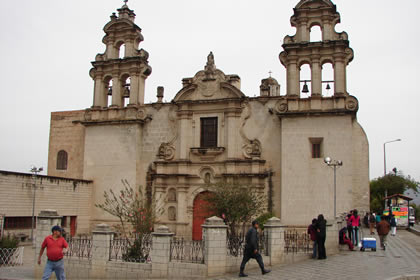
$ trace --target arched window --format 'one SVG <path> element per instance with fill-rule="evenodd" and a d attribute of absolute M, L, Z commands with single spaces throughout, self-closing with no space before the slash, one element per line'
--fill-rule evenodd
<path fill-rule="evenodd" d="M 322 67 L 322 96 L 327 97 L 333 96 L 335 91 L 335 86 L 334 71 L 333 67 L 331 63 L 324 63 Z"/>
<path fill-rule="evenodd" d="M 322 36 L 322 31 L 320 27 L 321 26 L 314 25 L 316 26 L 311 27 L 310 32 L 310 42 L 318 42 L 323 41 Z"/>
<path fill-rule="evenodd" d="M 123 107 L 126 107 L 129 103 L 130 94 L 131 84 L 131 78 L 128 76 L 124 76 L 121 82 L 122 82 L 122 87 Z"/>
<path fill-rule="evenodd" d="M 110 76 L 106 77 L 104 83 L 105 81 L 105 89 L 107 97 L 106 98 L 106 102 L 105 107 L 108 107 L 112 105 L 112 88 L 113 84 L 112 77 L 108 77 Z"/>
<path fill-rule="evenodd" d="M 312 76 L 311 69 L 309 65 L 310 64 L 305 64 L 301 66 L 300 71 L 300 94 L 301 98 L 307 98 L 311 96 L 311 84 Z"/>
<path fill-rule="evenodd" d="M 171 202 L 175 202 L 177 201 L 176 196 L 176 190 L 172 188 L 170 190 L 169 188 L 168 195 L 168 201 Z"/>
<path fill-rule="evenodd" d="M 125 52 L 126 48 L 125 44 L 122 44 L 119 48 L 119 58 L 122 59 L 125 57 Z"/>
<path fill-rule="evenodd" d="M 68 155 L 66 151 L 62 150 L 60 150 L 57 155 L 57 164 L 56 169 L 59 170 L 67 170 L 68 160 Z"/>
<path fill-rule="evenodd" d="M 173 206 L 172 206 L 168 208 L 168 220 L 171 221 L 176 221 L 176 208 Z"/>

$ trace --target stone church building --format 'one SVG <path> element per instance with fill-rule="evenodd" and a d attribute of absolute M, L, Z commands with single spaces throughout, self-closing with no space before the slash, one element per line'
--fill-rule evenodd
<path fill-rule="evenodd" d="M 163 102 L 164 88 L 158 87 L 156 103 L 144 104 L 144 96 L 153 90 L 146 88 L 146 80 L 152 73 L 148 52 L 138 47 L 143 40 L 140 26 L 135 25 L 135 13 L 126 4 L 112 14 L 109 22 L 105 25 L 103 42 L 106 46 L 105 53 L 97 55 L 90 73 L 94 83 L 93 104 L 89 109 L 64 112 L 52 112 L 51 119 L 48 166 L 48 175 L 93 181 L 90 212 L 90 226 L 102 222 L 111 223 L 115 219 L 93 205 L 103 201 L 104 190 L 123 188 L 120 180 L 127 180 L 131 186 L 149 186 L 166 209 L 159 222 L 168 225 L 177 235 L 200 238 L 202 215 L 197 207 L 202 201 L 202 194 L 208 181 L 241 179 L 266 194 L 274 212 L 286 225 L 306 225 L 321 212 L 330 220 L 334 215 L 334 189 L 333 170 L 324 163 L 325 156 L 344 162 L 337 172 L 336 201 L 337 214 L 356 208 L 362 211 L 369 209 L 369 165 L 367 136 L 357 120 L 358 100 L 347 91 L 346 67 L 353 59 L 353 51 L 350 47 L 347 32 L 337 33 L 334 26 L 341 21 L 336 6 L 329 0 L 302 0 L 296 5 L 290 22 L 296 29 L 296 35 L 285 37 L 279 58 L 287 73 L 286 91 L 282 92 L 277 81 L 271 77 L 262 80 L 259 97 L 241 91 L 241 80 L 238 75 L 225 73 L 216 67 L 215 54 L 203 55 L 204 68 L 191 77 L 182 79 L 182 87 L 170 103 Z M 334 81 L 324 81 L 322 67 L 329 62 L 334 68 Z M 322 41 L 310 42 L 310 32 L 315 25 L 322 29 Z M 303 65 L 310 65 L 312 79 L 303 81 L 300 74 Z M 322 93 L 325 86 L 332 89 L 333 94 L 326 96 Z"/>

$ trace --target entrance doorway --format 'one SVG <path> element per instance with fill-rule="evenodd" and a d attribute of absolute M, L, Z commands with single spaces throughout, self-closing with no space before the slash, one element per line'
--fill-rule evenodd
<path fill-rule="evenodd" d="M 193 226 L 192 239 L 195 240 L 202 240 L 202 226 L 204 223 L 206 218 L 209 218 L 212 214 L 209 210 L 208 206 L 209 204 L 205 199 L 204 201 L 204 197 L 210 193 L 208 192 L 203 192 L 199 194 L 198 194 L 194 200 L 193 205 Z"/>
<path fill-rule="evenodd" d="M 71 216 L 70 219 L 70 234 L 73 238 L 76 234 L 77 226 L 77 216 Z"/>

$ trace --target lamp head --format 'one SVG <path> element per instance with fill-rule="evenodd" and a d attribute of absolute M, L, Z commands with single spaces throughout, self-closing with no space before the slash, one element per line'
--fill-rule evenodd
<path fill-rule="evenodd" d="M 324 161 L 326 164 L 330 164 L 331 162 L 331 158 L 330 157 L 326 157 L 325 156 Z"/>

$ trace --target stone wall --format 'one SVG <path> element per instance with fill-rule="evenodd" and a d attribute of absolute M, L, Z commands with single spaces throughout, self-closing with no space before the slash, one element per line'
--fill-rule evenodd
<path fill-rule="evenodd" d="M 35 215 L 42 209 L 57 209 L 62 216 L 77 216 L 77 233 L 86 233 L 90 232 L 90 212 L 92 200 L 92 181 L 70 179 L 39 175 L 35 179 L 31 174 L 0 171 L 0 213 L 5 214 L 6 217 L 28 217 L 32 216 L 33 187 L 34 181 L 36 188 Z M 30 229 L 23 230 L 17 229 L 12 232 L 30 234 Z"/>
<path fill-rule="evenodd" d="M 85 112 L 84 110 L 77 111 L 55 112 L 51 113 L 48 160 L 48 175 L 61 177 L 83 179 L 84 161 L 84 126 L 79 123 L 73 123 L 74 120 L 77 120 L 82 118 Z M 68 166 L 67 170 L 57 170 L 57 155 L 60 150 L 65 150 L 68 154 Z"/>
<path fill-rule="evenodd" d="M 238 272 L 243 255 L 235 256 L 228 255 L 226 239 L 227 235 L 227 227 L 220 218 L 212 217 L 206 220 L 203 230 L 205 248 L 203 252 L 204 263 L 189 263 L 187 258 L 183 261 L 176 261 L 171 259 L 170 241 L 173 235 L 166 226 L 161 226 L 152 234 L 153 242 L 150 253 L 151 263 L 132 263 L 119 260 L 110 260 L 110 245 L 114 235 L 109 226 L 105 224 L 98 224 L 92 233 L 92 249 L 90 257 L 85 256 L 81 258 L 75 257 L 65 257 L 65 266 L 67 279 L 163 279 L 167 278 L 182 279 L 202 279 L 221 276 L 227 273 Z M 284 263 L 294 263 L 310 258 L 312 252 L 285 253 L 284 240 L 285 231 L 290 229 L 283 225 L 278 218 L 271 218 L 266 224 L 265 233 L 268 237 L 266 252 L 263 256 L 264 262 L 266 266 Z M 41 211 L 39 218 L 39 226 L 37 230 L 37 253 L 43 239 L 50 234 L 51 225 L 60 224 L 61 218 L 56 211 L 52 210 Z M 328 225 L 327 230 L 327 255 L 338 253 L 338 238 L 337 223 L 342 221 L 338 221 Z M 46 259 L 44 255 L 42 266 L 35 265 L 35 277 L 40 278 Z M 252 260 L 246 265 L 246 270 L 258 267 L 256 262 Z"/>

